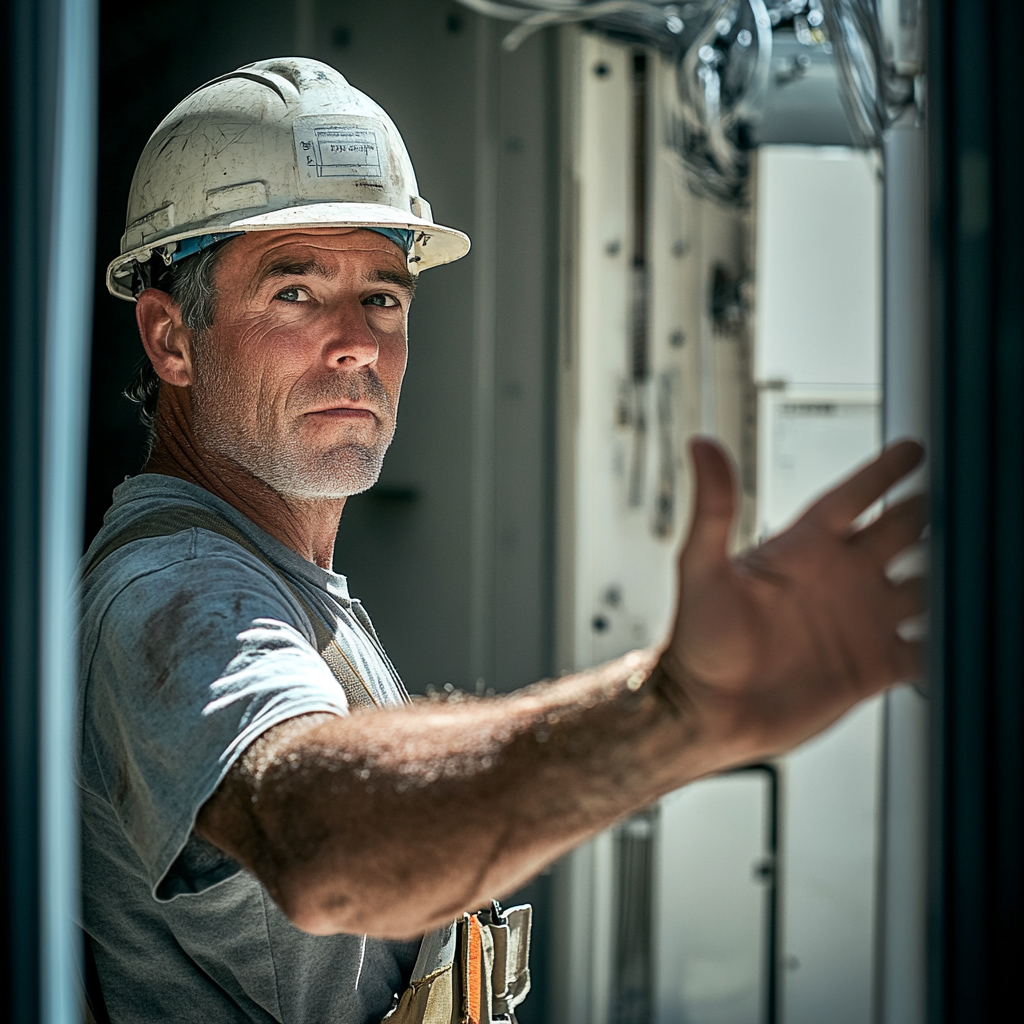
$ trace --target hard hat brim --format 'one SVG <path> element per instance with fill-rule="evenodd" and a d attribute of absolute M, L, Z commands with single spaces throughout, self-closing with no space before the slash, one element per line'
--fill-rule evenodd
<path fill-rule="evenodd" d="M 268 231 L 309 228 L 379 227 L 412 229 L 415 233 L 413 248 L 409 256 L 410 267 L 414 272 L 452 262 L 465 256 L 470 250 L 470 239 L 465 233 L 453 228 L 437 224 L 395 207 L 372 203 L 326 203 L 322 202 L 284 208 L 215 225 L 208 223 L 183 232 L 169 232 L 117 257 L 107 268 L 106 283 L 109 292 L 117 297 L 133 301 L 135 297 L 130 288 L 117 279 L 119 271 L 144 254 L 148 258 L 153 251 L 165 245 L 203 234 L 235 234 L 239 232 Z"/>

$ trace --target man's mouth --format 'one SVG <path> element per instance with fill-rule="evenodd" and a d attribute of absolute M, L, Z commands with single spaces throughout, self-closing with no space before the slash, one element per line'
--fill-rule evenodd
<path fill-rule="evenodd" d="M 314 409 L 304 415 L 311 417 L 325 417 L 356 420 L 365 419 L 378 419 L 377 414 L 374 410 L 366 406 L 360 405 L 341 404 L 318 409 Z"/>

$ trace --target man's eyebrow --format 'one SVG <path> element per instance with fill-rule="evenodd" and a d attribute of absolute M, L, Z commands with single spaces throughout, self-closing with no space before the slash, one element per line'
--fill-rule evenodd
<path fill-rule="evenodd" d="M 258 276 L 258 282 L 280 277 L 305 276 L 312 276 L 330 280 L 338 276 L 335 270 L 313 257 L 302 259 L 284 256 L 269 261 L 261 270 Z M 416 278 L 407 271 L 383 268 L 378 268 L 369 272 L 368 277 L 371 281 L 391 284 L 404 288 L 412 297 L 416 288 Z"/>
<path fill-rule="evenodd" d="M 336 275 L 335 270 L 313 257 L 305 259 L 299 259 L 292 257 L 283 256 L 271 260 L 261 269 L 258 280 L 262 281 L 277 277 L 312 276 L 327 279 L 333 279 Z"/>
<path fill-rule="evenodd" d="M 369 273 L 370 280 L 388 283 L 404 288 L 411 296 L 415 294 L 416 284 L 416 278 L 407 271 L 378 268 Z"/>

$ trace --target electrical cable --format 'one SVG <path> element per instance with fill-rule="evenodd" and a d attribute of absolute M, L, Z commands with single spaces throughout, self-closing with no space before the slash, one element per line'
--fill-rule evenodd
<path fill-rule="evenodd" d="M 595 3 L 577 7 L 557 10 L 542 11 L 531 15 L 521 21 L 519 25 L 508 33 L 501 43 L 506 51 L 512 52 L 527 38 L 538 30 L 551 25 L 591 20 L 612 15 L 634 14 L 643 17 L 650 17 L 654 5 L 637 0 L 601 0 Z"/>
<path fill-rule="evenodd" d="M 553 0 L 523 0 L 529 6 L 515 6 L 497 3 L 492 0 L 459 0 L 463 5 L 481 14 L 504 20 L 518 21 L 519 25 L 508 33 L 502 41 L 502 48 L 508 52 L 514 51 L 527 38 L 538 30 L 553 25 L 592 20 L 613 15 L 633 15 L 643 18 L 650 18 L 653 12 L 660 12 L 662 6 L 639 0 L 600 0 L 594 3 L 563 3 Z"/>

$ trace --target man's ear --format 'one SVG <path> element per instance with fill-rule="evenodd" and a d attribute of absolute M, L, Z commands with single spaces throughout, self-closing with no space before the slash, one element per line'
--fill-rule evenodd
<path fill-rule="evenodd" d="M 143 346 L 159 378 L 169 384 L 180 387 L 189 386 L 193 381 L 193 361 L 192 332 L 182 321 L 179 307 L 169 294 L 155 288 L 148 288 L 139 295 L 136 304 L 136 319 Z"/>

